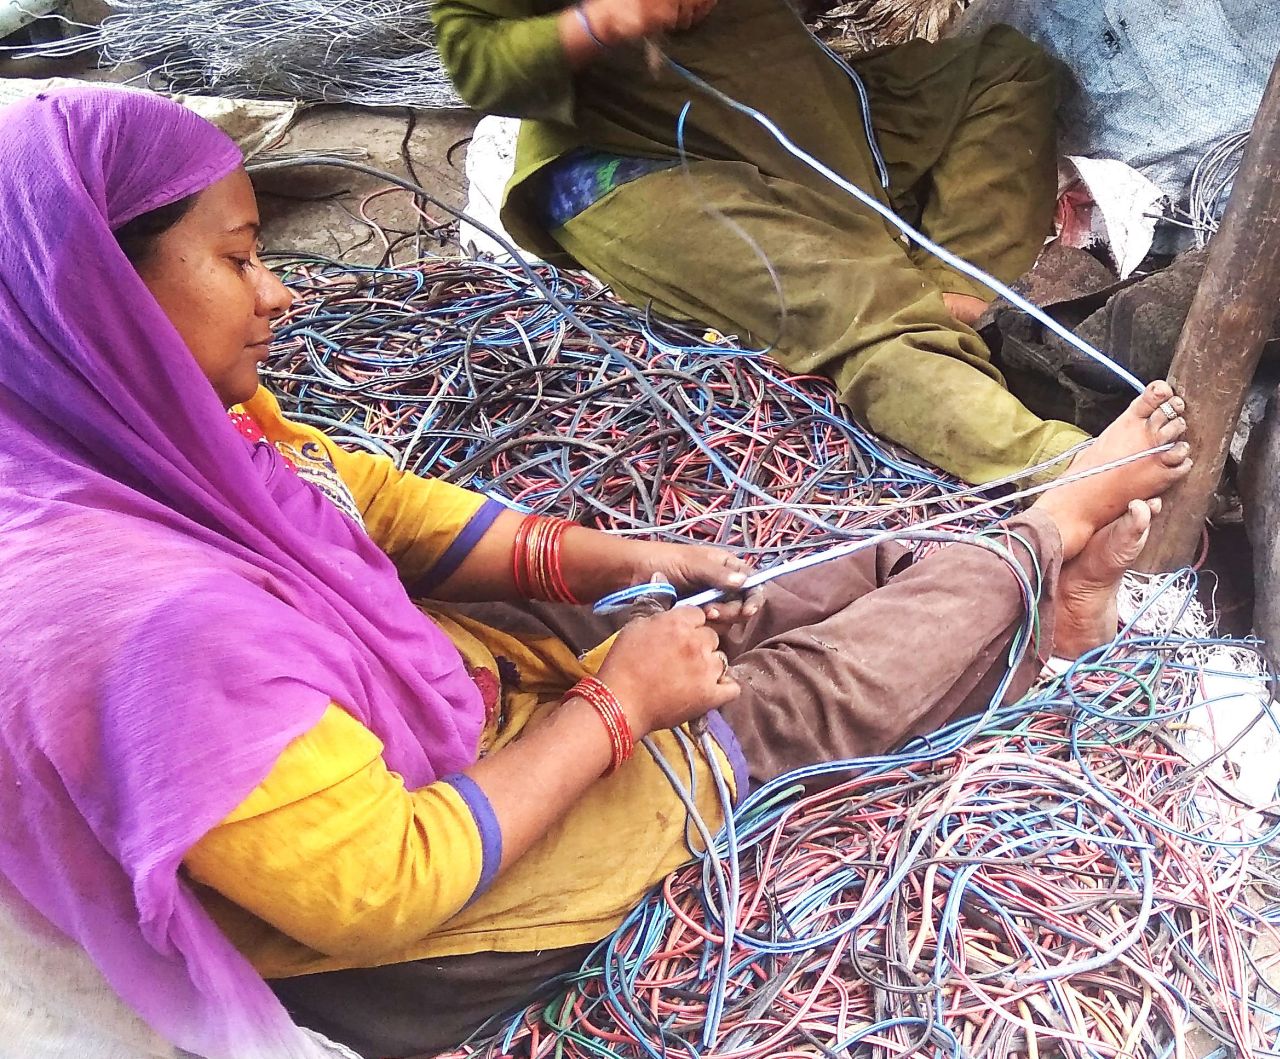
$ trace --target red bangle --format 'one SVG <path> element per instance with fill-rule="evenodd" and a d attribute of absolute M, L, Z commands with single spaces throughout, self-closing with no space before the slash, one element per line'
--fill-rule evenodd
<path fill-rule="evenodd" d="M 532 527 L 535 516 L 526 516 L 517 528 L 513 542 L 513 581 L 518 595 L 528 598 L 530 595 L 526 564 L 527 548 L 527 538 Z"/>
<path fill-rule="evenodd" d="M 581 605 L 581 603 L 570 589 L 564 577 L 560 559 L 561 542 L 564 535 L 573 524 L 564 520 L 556 520 L 550 532 L 548 542 L 549 553 L 548 560 L 549 589 L 551 598 L 561 602 Z"/>
<path fill-rule="evenodd" d="M 610 738 L 611 752 L 611 763 L 605 774 L 610 775 L 631 757 L 634 751 L 635 741 L 630 725 L 617 698 L 607 686 L 594 676 L 585 676 L 567 692 L 565 698 L 579 697 L 591 705 L 600 718 Z"/>
<path fill-rule="evenodd" d="M 522 521 L 516 532 L 513 543 L 513 582 L 518 593 L 523 597 L 581 605 L 580 601 L 569 588 L 562 571 L 560 560 L 561 537 L 574 524 L 565 520 L 528 514 Z"/>

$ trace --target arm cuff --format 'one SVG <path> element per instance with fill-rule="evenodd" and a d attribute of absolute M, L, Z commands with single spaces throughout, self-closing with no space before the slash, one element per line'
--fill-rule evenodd
<path fill-rule="evenodd" d="M 496 876 L 502 855 L 502 838 L 498 822 L 488 798 L 477 784 L 464 774 L 456 774 L 443 780 L 455 789 L 473 815 L 481 838 L 482 854 L 482 867 L 480 876 L 468 904 L 487 890 Z"/>
<path fill-rule="evenodd" d="M 413 598 L 426 598 L 454 573 L 504 509 L 503 505 L 491 498 L 486 498 L 482 505 L 471 518 L 463 529 L 429 570 L 408 587 L 408 594 Z"/>

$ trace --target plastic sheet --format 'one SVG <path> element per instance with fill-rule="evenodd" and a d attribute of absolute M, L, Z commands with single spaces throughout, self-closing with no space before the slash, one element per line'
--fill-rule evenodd
<path fill-rule="evenodd" d="M 960 21 L 958 32 L 968 33 L 998 22 L 1010 24 L 1041 44 L 1068 67 L 1076 84 L 1060 110 L 1063 153 L 1119 160 L 1129 164 L 1157 185 L 1174 204 L 1187 205 L 1191 178 L 1197 162 L 1222 138 L 1249 129 L 1280 46 L 1280 24 L 1274 0 L 1059 0 L 1029 5 L 1025 0 L 977 0 Z M 1164 244 L 1189 245 L 1188 234 L 1163 225 Z"/>

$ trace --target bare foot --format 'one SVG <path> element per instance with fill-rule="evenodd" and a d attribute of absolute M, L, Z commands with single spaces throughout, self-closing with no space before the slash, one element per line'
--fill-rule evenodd
<path fill-rule="evenodd" d="M 1167 381 L 1152 382 L 1109 427 L 1074 458 L 1063 476 L 1064 482 L 1041 495 L 1034 506 L 1054 519 L 1062 536 L 1064 562 L 1074 559 L 1098 531 L 1119 518 L 1133 500 L 1147 500 L 1159 495 L 1188 473 L 1192 465 L 1189 446 L 1183 439 L 1186 429 L 1184 400 L 1174 394 Z M 1172 442 L 1172 448 L 1078 480 L 1069 480 L 1072 476 Z M 1165 406 L 1175 413 L 1172 419 L 1166 412 Z"/>
<path fill-rule="evenodd" d="M 975 325 L 988 307 L 989 303 L 975 296 L 950 293 L 943 293 L 943 299 L 948 310 L 955 319 L 961 323 L 971 327 Z"/>
<path fill-rule="evenodd" d="M 1124 574 L 1138 558 L 1147 540 L 1152 517 L 1159 512 L 1162 502 L 1159 497 L 1148 501 L 1132 500 L 1125 513 L 1094 535 L 1077 557 L 1063 565 L 1058 583 L 1053 653 L 1059 657 L 1073 659 L 1114 639 L 1118 631 L 1117 592 Z"/>

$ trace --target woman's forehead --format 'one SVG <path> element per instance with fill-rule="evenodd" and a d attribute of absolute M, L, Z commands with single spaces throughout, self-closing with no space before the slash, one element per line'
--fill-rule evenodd
<path fill-rule="evenodd" d="M 259 216 L 256 199 L 250 180 L 243 169 L 237 169 L 201 192 L 188 216 L 192 223 L 211 234 L 234 236 L 248 234 L 256 239 L 259 228 Z"/>

